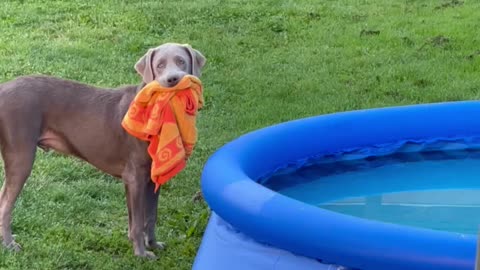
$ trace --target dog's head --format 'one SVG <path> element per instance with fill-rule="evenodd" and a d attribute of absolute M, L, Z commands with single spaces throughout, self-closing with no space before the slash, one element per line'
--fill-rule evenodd
<path fill-rule="evenodd" d="M 136 71 L 142 76 L 143 82 L 147 84 L 156 79 L 163 87 L 174 87 L 185 75 L 190 74 L 200 78 L 201 74 L 201 70 L 206 62 L 206 58 L 198 51 L 194 49 L 189 45 L 185 44 L 170 43 L 166 43 L 155 48 L 149 49 L 145 55 L 141 57 L 139 61 L 135 65 Z"/>

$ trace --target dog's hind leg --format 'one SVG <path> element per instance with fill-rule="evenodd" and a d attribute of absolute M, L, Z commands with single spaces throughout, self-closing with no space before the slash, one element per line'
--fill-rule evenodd
<path fill-rule="evenodd" d="M 9 249 L 19 251 L 20 247 L 13 239 L 11 227 L 12 213 L 13 208 L 18 196 L 31 172 L 35 155 L 36 145 L 24 145 L 17 149 L 12 149 L 9 147 L 3 147 L 2 154 L 4 162 L 5 176 L 3 185 L 0 192 L 0 235 L 2 240 L 2 244 Z"/>
<path fill-rule="evenodd" d="M 18 196 L 31 172 L 35 156 L 38 139 L 40 134 L 41 122 L 40 118 L 42 114 L 26 113 L 19 111 L 15 111 L 8 116 L 4 110 L 0 118 L 0 148 L 4 166 L 4 178 L 3 185 L 0 191 L 0 239 L 3 245 L 13 250 L 19 250 L 20 246 L 14 242 L 11 228 L 12 214 L 13 208 Z"/>

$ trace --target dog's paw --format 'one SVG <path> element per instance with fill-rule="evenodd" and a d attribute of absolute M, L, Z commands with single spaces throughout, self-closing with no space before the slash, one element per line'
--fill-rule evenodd
<path fill-rule="evenodd" d="M 154 255 L 156 254 L 150 251 L 146 250 L 143 252 L 139 253 L 135 253 L 135 256 L 142 258 L 145 258 L 151 260 L 155 260 L 157 259 L 157 255 Z"/>
<path fill-rule="evenodd" d="M 156 260 L 158 258 L 154 253 L 150 251 L 146 251 L 145 253 L 146 255 L 145 257 L 152 260 Z"/>
<path fill-rule="evenodd" d="M 150 241 L 151 242 L 146 242 L 146 247 L 149 249 L 153 249 L 162 250 L 166 248 L 166 244 L 164 242 Z"/>
<path fill-rule="evenodd" d="M 21 251 L 21 246 L 13 240 L 8 244 L 3 243 L 3 245 L 6 249 L 10 251 L 17 252 Z"/>
<path fill-rule="evenodd" d="M 144 258 L 152 260 L 156 260 L 158 258 L 153 252 L 149 251 L 145 251 L 145 252 L 138 254 L 134 254 L 138 257 Z"/>

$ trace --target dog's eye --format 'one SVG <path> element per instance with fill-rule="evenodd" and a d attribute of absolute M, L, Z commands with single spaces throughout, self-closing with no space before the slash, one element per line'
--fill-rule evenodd
<path fill-rule="evenodd" d="M 157 67 L 159 69 L 164 69 L 165 67 L 165 63 L 159 63 Z"/>
<path fill-rule="evenodd" d="M 184 65 L 185 63 L 186 62 L 182 59 L 180 57 L 177 61 L 178 65 Z"/>

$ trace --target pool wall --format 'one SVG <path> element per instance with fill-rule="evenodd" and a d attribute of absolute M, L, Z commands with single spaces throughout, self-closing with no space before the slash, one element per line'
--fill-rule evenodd
<path fill-rule="evenodd" d="M 448 140 L 478 136 L 480 132 L 480 102 L 470 101 L 407 106 L 347 112 L 313 117 L 280 124 L 250 133 L 224 146 L 211 157 L 205 166 L 202 177 L 202 188 L 206 201 L 215 213 L 233 227 L 257 241 L 300 255 L 354 268 L 367 270 L 380 269 L 402 270 L 407 269 L 474 269 L 476 240 L 475 236 L 416 228 L 361 219 L 332 212 L 300 202 L 277 193 L 257 183 L 258 179 L 288 164 L 297 164 L 319 155 L 405 141 L 417 141 L 437 139 Z"/>
<path fill-rule="evenodd" d="M 226 270 L 290 270 L 294 269 L 309 270 L 347 270 L 347 269 L 337 265 L 322 263 L 314 259 L 296 255 L 288 251 L 259 243 L 237 230 L 233 228 L 214 213 L 213 212 L 203 238 L 202 243 L 193 266 L 193 270 Z"/>

